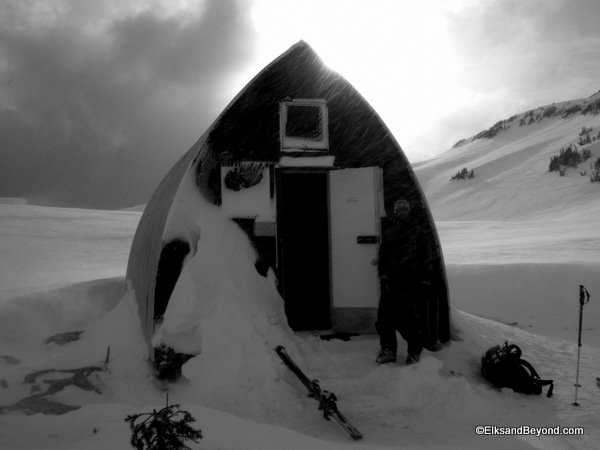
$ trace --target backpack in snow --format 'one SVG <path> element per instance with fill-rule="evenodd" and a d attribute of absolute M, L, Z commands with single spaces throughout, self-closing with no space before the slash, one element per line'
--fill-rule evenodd
<path fill-rule="evenodd" d="M 542 387 L 548 385 L 550 386 L 547 393 L 547 397 L 551 397 L 553 392 L 553 380 L 542 380 L 534 368 L 528 361 L 521 359 L 522 351 L 517 345 L 506 342 L 503 346 L 499 345 L 493 347 L 486 351 L 481 360 L 481 373 L 486 379 L 499 388 L 508 387 L 519 393 L 539 395 L 542 391 Z"/>

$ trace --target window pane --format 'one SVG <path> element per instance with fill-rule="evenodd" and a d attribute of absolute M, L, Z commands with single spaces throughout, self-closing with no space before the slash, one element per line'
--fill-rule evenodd
<path fill-rule="evenodd" d="M 322 133 L 322 122 L 321 107 L 319 106 L 299 105 L 287 105 L 287 119 L 285 132 L 287 137 L 294 137 L 315 140 L 319 140 L 323 138 Z"/>

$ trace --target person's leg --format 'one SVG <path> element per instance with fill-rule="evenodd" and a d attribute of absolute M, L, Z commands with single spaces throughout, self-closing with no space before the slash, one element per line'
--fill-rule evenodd
<path fill-rule="evenodd" d="M 417 289 L 411 289 L 402 295 L 401 300 L 401 311 L 399 325 L 399 330 L 403 338 L 407 343 L 407 364 L 418 361 L 423 348 L 421 328 L 421 322 L 418 309 L 418 301 L 420 300 Z"/>
<path fill-rule="evenodd" d="M 380 339 L 380 352 L 377 361 L 378 363 L 393 362 L 396 360 L 397 341 L 396 336 L 396 324 L 394 320 L 396 313 L 392 296 L 390 292 L 386 292 L 381 294 L 377 315 L 377 319 L 375 327 Z"/>

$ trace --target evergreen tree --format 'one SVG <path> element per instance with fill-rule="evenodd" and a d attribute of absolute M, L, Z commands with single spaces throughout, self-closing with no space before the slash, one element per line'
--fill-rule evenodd
<path fill-rule="evenodd" d="M 195 443 L 202 438 L 201 431 L 193 428 L 188 424 L 196 420 L 188 411 L 179 410 L 179 405 L 169 405 L 167 395 L 167 405 L 159 411 L 154 410 L 150 413 L 133 414 L 126 417 L 124 421 L 128 422 L 132 432 L 132 436 L 130 442 L 132 446 L 139 450 L 177 450 L 190 449 L 183 442 L 190 440 Z"/>

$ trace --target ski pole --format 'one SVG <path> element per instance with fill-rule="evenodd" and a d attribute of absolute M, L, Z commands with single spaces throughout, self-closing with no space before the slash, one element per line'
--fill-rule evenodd
<path fill-rule="evenodd" d="M 576 374 L 575 393 L 575 399 L 573 403 L 574 406 L 579 406 L 579 403 L 577 402 L 577 398 L 579 383 L 579 377 L 580 355 L 582 343 L 581 344 L 582 330 L 583 306 L 588 303 L 590 299 L 590 295 L 586 288 L 582 284 L 579 287 L 579 302 L 580 306 L 579 311 L 579 322 L 578 341 L 577 364 Z"/>

